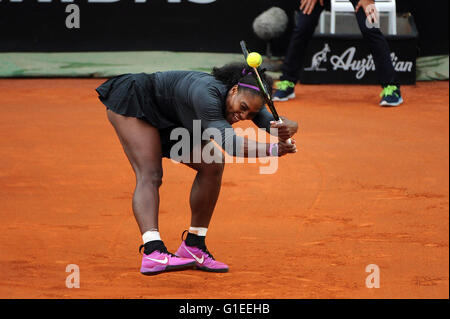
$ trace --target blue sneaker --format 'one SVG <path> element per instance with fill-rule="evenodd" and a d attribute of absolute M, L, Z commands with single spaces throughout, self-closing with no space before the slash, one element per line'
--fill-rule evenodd
<path fill-rule="evenodd" d="M 295 83 L 285 80 L 286 81 L 281 81 L 277 83 L 276 84 L 276 88 L 277 90 L 273 96 L 273 101 L 288 101 L 289 99 L 293 99 L 296 97 L 294 91 L 295 87 Z"/>
<path fill-rule="evenodd" d="M 380 105 L 383 106 L 389 107 L 390 106 L 397 106 L 403 103 L 403 100 L 399 87 L 394 85 L 391 85 L 384 87 L 382 93 L 380 94 L 381 100 Z"/>

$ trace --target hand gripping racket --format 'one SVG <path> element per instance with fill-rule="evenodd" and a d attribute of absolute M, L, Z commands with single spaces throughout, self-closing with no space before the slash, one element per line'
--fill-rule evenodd
<path fill-rule="evenodd" d="M 258 86 L 263 93 L 264 99 L 274 117 L 275 120 L 277 124 L 279 124 L 283 123 L 283 122 L 279 116 L 275 107 L 270 92 L 269 94 L 269 89 L 265 83 L 263 81 L 260 75 L 258 68 L 254 67 L 252 67 L 253 71 L 254 71 Z M 249 54 L 245 41 L 241 41 L 240 43 L 243 54 L 247 65 L 247 58 Z M 287 143 L 292 144 L 292 140 L 288 138 Z"/>

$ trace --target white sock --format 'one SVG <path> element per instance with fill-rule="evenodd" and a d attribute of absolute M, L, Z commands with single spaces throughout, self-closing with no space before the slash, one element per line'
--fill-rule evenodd
<path fill-rule="evenodd" d="M 159 231 L 155 230 L 151 230 L 153 231 L 148 231 L 143 234 L 142 237 L 144 244 L 151 241 L 161 240 L 160 234 Z"/>
<path fill-rule="evenodd" d="M 207 233 L 208 229 L 209 228 L 197 227 L 190 227 L 189 229 L 189 233 L 196 234 L 194 235 L 205 237 Z"/>

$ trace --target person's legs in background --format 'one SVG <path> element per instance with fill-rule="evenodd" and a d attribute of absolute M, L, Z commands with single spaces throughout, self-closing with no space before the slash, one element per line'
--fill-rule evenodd
<path fill-rule="evenodd" d="M 404 102 L 403 101 L 400 91 L 400 86 L 397 80 L 391 57 L 391 52 L 387 41 L 380 29 L 366 22 L 367 18 L 363 8 L 360 8 L 356 14 L 359 27 L 365 40 L 368 45 L 373 57 L 379 80 L 383 88 L 380 105 L 387 106 L 397 106 Z M 352 4 L 356 8 L 360 0 L 351 0 Z"/>
<path fill-rule="evenodd" d="M 317 3 L 310 15 L 306 15 L 301 10 L 297 14 L 297 21 L 289 45 L 283 66 L 282 67 L 282 75 L 279 82 L 276 85 L 277 90 L 273 97 L 273 101 L 286 101 L 295 97 L 294 88 L 298 80 L 298 76 L 304 61 L 304 54 L 318 24 L 320 16 L 324 8 L 317 0 Z"/>

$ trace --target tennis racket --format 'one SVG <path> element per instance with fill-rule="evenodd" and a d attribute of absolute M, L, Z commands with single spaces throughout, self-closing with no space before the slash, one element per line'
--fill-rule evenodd
<path fill-rule="evenodd" d="M 279 116 L 273 102 L 269 89 L 262 79 L 260 75 L 259 68 L 252 67 L 253 70 L 257 81 L 258 86 L 263 93 L 264 99 L 274 117 L 275 120 L 277 124 L 279 124 L 283 123 L 283 122 Z M 245 41 L 241 41 L 240 43 L 243 54 L 247 65 L 247 58 L 249 54 Z M 287 143 L 292 144 L 292 140 L 288 138 Z"/>

